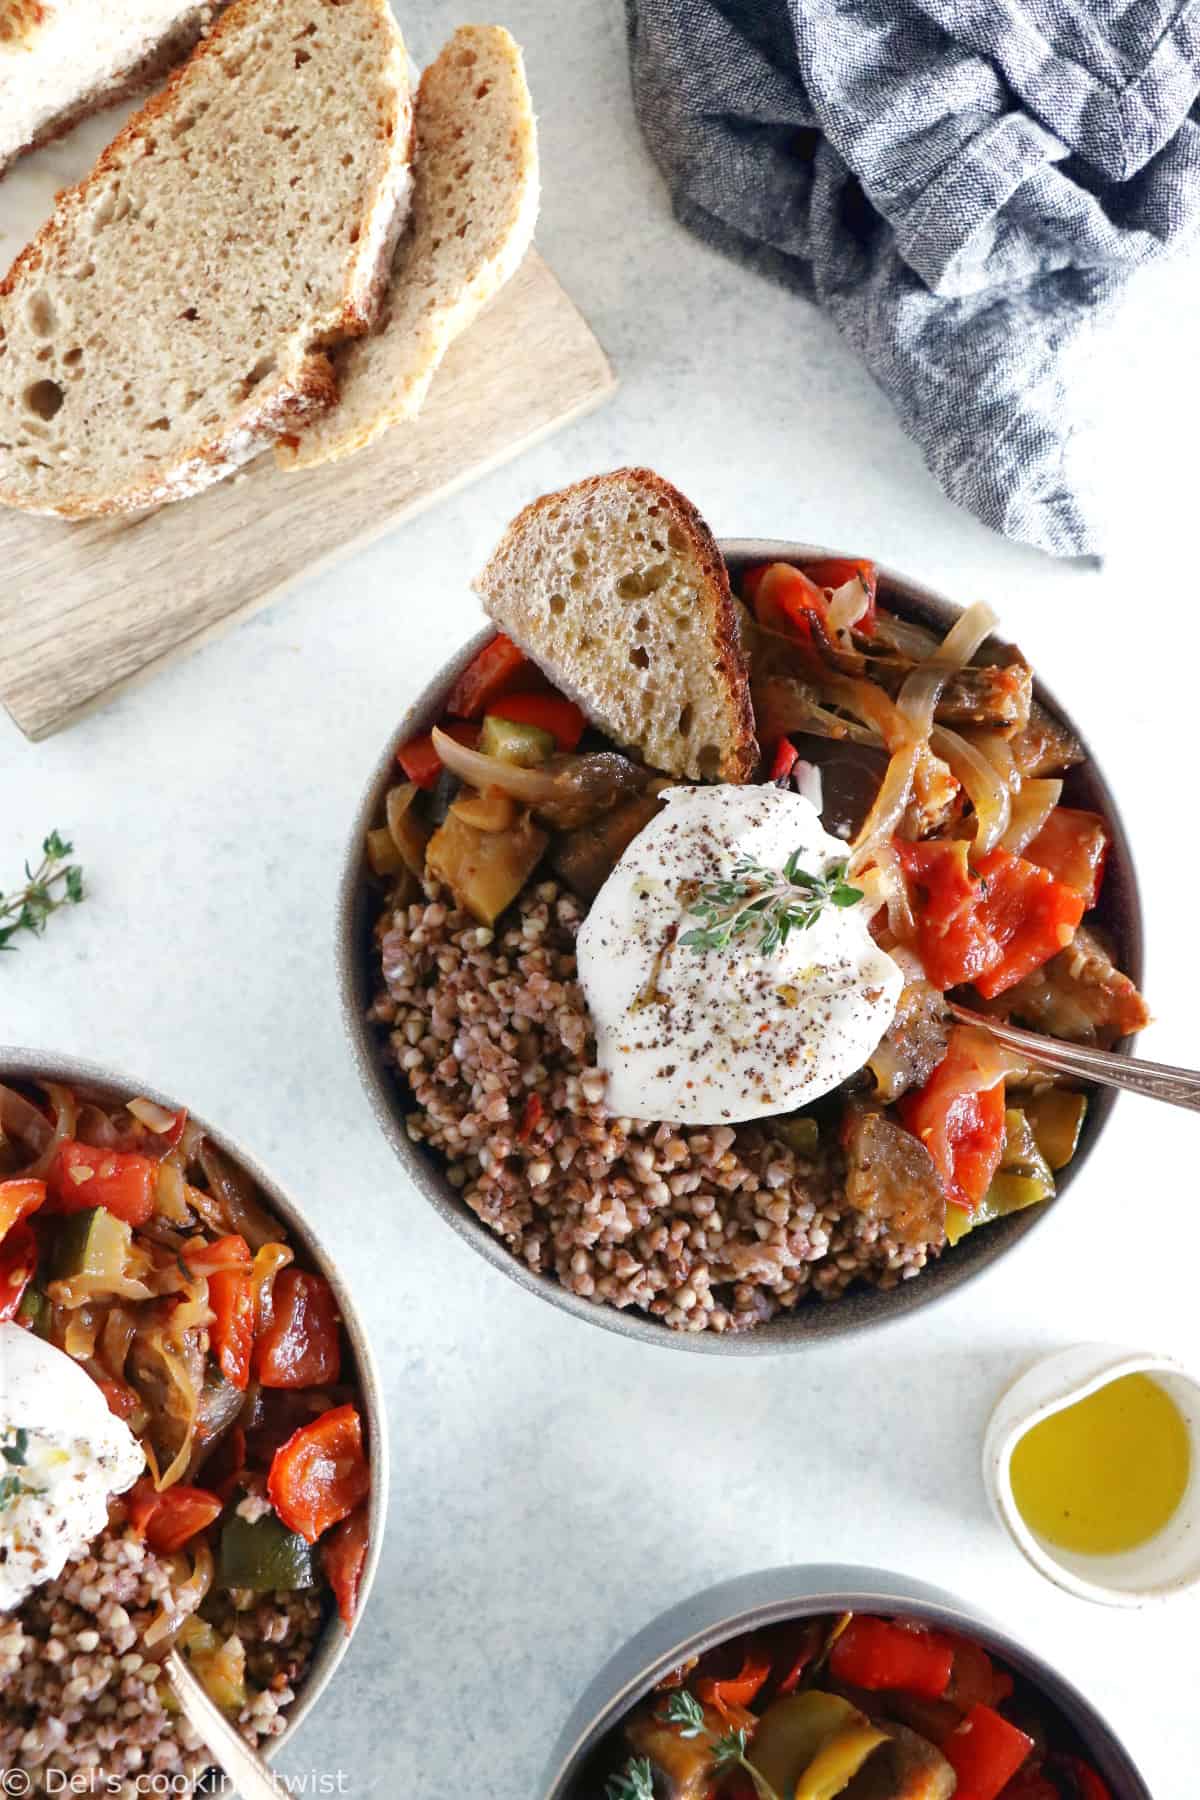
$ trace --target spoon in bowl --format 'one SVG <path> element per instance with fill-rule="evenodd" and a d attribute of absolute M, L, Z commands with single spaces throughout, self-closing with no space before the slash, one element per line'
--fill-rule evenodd
<path fill-rule="evenodd" d="M 267 1764 L 243 1738 L 234 1725 L 217 1707 L 177 1650 L 173 1650 L 164 1658 L 163 1670 L 182 1711 L 242 1800 L 278 1800 L 278 1790 Z"/>
<path fill-rule="evenodd" d="M 948 1002 L 948 1011 L 957 1022 L 980 1028 L 993 1036 L 1000 1044 L 1024 1056 L 1029 1062 L 1051 1071 L 1102 1085 L 1125 1090 L 1200 1112 L 1200 1072 L 1137 1059 L 1115 1052 L 1067 1042 L 1003 1023 L 985 1014 Z"/>

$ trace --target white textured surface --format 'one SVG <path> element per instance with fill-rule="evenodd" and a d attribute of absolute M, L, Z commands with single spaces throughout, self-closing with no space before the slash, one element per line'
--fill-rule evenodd
<path fill-rule="evenodd" d="M 0 963 L 0 1035 L 140 1070 L 243 1137 L 312 1210 L 358 1295 L 389 1381 L 395 1498 L 380 1584 L 340 1679 L 282 1761 L 285 1773 L 343 1770 L 350 1795 L 477 1793 L 495 1800 L 535 1800 L 543 1759 L 571 1702 L 607 1653 L 659 1608 L 724 1575 L 789 1560 L 841 1558 L 890 1565 L 944 1584 L 1033 1642 L 1092 1695 L 1130 1745 L 1157 1800 L 1192 1800 L 1200 1597 L 1132 1616 L 1071 1601 L 1029 1571 L 989 1518 L 977 1466 L 985 1418 L 1004 1385 L 1040 1350 L 1102 1336 L 1198 1360 L 1195 1119 L 1123 1100 L 1100 1153 L 1059 1214 L 999 1268 L 943 1307 L 879 1336 L 783 1360 L 719 1361 L 635 1348 L 531 1301 L 472 1254 L 405 1186 L 373 1124 L 344 1054 L 332 975 L 332 903 L 348 820 L 380 746 L 415 689 L 479 620 L 467 584 L 512 512 L 541 489 L 626 460 L 655 462 L 698 503 L 718 533 L 799 535 L 870 552 L 960 598 L 988 598 L 1072 705 L 1115 776 L 1143 870 L 1150 930 L 1149 996 L 1162 1018 L 1143 1046 L 1160 1059 L 1197 1062 L 1194 864 L 1194 567 L 1195 269 L 1174 268 L 1143 284 L 1114 358 L 1093 370 L 1114 470 L 1114 552 L 1105 571 L 1064 568 L 994 539 L 939 497 L 881 398 L 824 319 L 690 241 L 675 225 L 629 116 L 620 8 L 608 0 L 514 0 L 502 17 L 525 47 L 541 123 L 545 197 L 539 244 L 611 352 L 624 386 L 612 405 L 71 731 L 34 748 L 0 720 L 0 881 L 10 881 L 49 825 L 74 834 L 91 879 L 88 904 Z M 412 53 L 425 59 L 465 13 L 427 0 L 402 18 Z"/>

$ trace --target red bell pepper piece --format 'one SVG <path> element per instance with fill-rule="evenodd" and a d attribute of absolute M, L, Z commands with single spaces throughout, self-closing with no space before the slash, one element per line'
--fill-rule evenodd
<path fill-rule="evenodd" d="M 827 626 L 828 602 L 823 590 L 798 569 L 786 563 L 774 563 L 747 571 L 742 590 L 753 595 L 752 604 L 756 619 L 765 628 L 793 638 L 799 644 L 814 652 L 829 647 L 829 636 Z"/>
<path fill-rule="evenodd" d="M 331 1286 L 321 1275 L 286 1266 L 274 1277 L 272 1317 L 254 1345 L 253 1369 L 264 1388 L 302 1388 L 335 1383 L 340 1373 L 340 1317 Z"/>
<path fill-rule="evenodd" d="M 124 1501 L 132 1530 L 160 1554 L 172 1554 L 214 1521 L 222 1512 L 222 1501 L 215 1493 L 203 1488 L 179 1485 L 157 1492 L 149 1478 L 142 1478 L 127 1494 Z"/>
<path fill-rule="evenodd" d="M 352 1628 L 368 1546 L 368 1523 L 366 1505 L 361 1505 L 329 1533 L 321 1548 L 322 1566 L 334 1594 L 339 1614 L 348 1631 Z"/>
<path fill-rule="evenodd" d="M 0 1244 L 0 1322 L 12 1320 L 16 1315 L 26 1288 L 37 1267 L 37 1243 L 32 1227 L 23 1219 L 8 1231 Z"/>
<path fill-rule="evenodd" d="M 361 1420 L 354 1406 L 346 1404 L 329 1410 L 298 1430 L 279 1448 L 272 1460 L 267 1483 L 268 1495 L 282 1523 L 314 1544 L 325 1530 L 348 1516 L 366 1498 L 370 1483 L 369 1470 L 363 1447 Z"/>
<path fill-rule="evenodd" d="M 986 936 L 999 952 L 988 968 L 974 977 L 975 986 L 983 997 L 992 999 L 1040 967 L 1070 943 L 1086 909 L 1083 896 L 1032 863 L 998 848 L 979 860 L 975 868 L 985 884 L 984 915 Z"/>
<path fill-rule="evenodd" d="M 768 779 L 773 783 L 786 783 L 799 757 L 798 751 L 788 738 L 782 736 L 776 744 L 771 761 Z"/>
<path fill-rule="evenodd" d="M 968 846 L 964 840 L 933 840 L 917 844 L 896 840 L 895 847 L 910 887 L 917 921 L 917 950 L 928 979 L 943 990 L 972 982 L 986 999 L 998 995 L 1041 966 L 1070 942 L 1085 910 L 1083 896 L 1031 862 L 1000 849 L 989 852 L 972 870 L 968 864 Z"/>
<path fill-rule="evenodd" d="M 507 690 L 510 684 L 523 668 L 527 660 L 523 652 L 503 633 L 499 633 L 478 654 L 458 678 L 447 699 L 446 710 L 454 716 L 465 719 L 480 719 L 491 703 Z"/>
<path fill-rule="evenodd" d="M 44 1204 L 47 1191 L 46 1183 L 40 1179 L 26 1178 L 15 1178 L 0 1182 L 0 1240 L 4 1239 L 11 1230 Z"/>
<path fill-rule="evenodd" d="M 954 1656 L 953 1646 L 939 1634 L 921 1629 L 915 1629 L 868 1615 L 855 1615 L 833 1645 L 829 1661 L 830 1672 L 836 1680 L 871 1691 L 899 1691 L 931 1699 L 941 1698 L 949 1683 Z"/>
<path fill-rule="evenodd" d="M 861 618 L 855 622 L 853 630 L 866 637 L 872 637 L 876 631 L 878 573 L 876 564 L 869 559 L 847 558 L 829 558 L 807 561 L 802 565 L 803 571 L 819 588 L 835 591 L 856 576 L 862 581 L 868 596 L 868 606 Z"/>
<path fill-rule="evenodd" d="M 1026 1761 L 1034 1747 L 1034 1741 L 992 1708 L 979 1703 L 971 1708 L 961 1724 L 942 1741 L 940 1749 L 958 1776 L 954 1800 L 997 1800 L 1006 1785 Z"/>
<path fill-rule="evenodd" d="M 529 1093 L 524 1105 L 517 1134 L 519 1141 L 526 1141 L 530 1138 L 544 1114 L 543 1102 L 537 1092 Z"/>
<path fill-rule="evenodd" d="M 1098 898 L 1110 845 L 1109 829 L 1101 816 L 1092 812 L 1059 806 L 1052 811 L 1041 830 L 1022 852 L 1027 860 L 1047 870 L 1054 878 L 1081 893 L 1087 908 L 1094 906 Z"/>
<path fill-rule="evenodd" d="M 68 1214 L 101 1206 L 134 1227 L 144 1224 L 154 1212 L 157 1177 L 157 1163 L 139 1152 L 121 1152 L 67 1140 L 60 1145 L 49 1174 L 51 1210 Z"/>
<path fill-rule="evenodd" d="M 731 1708 L 748 1709 L 769 1678 L 771 1666 L 769 1658 L 761 1645 L 751 1641 L 744 1654 L 741 1669 L 737 1674 L 726 1678 L 703 1677 L 696 1680 L 694 1686 L 695 1695 L 702 1703 L 714 1706 L 727 1722 L 732 1718 Z"/>
<path fill-rule="evenodd" d="M 925 1144 L 940 1175 L 947 1200 L 972 1212 L 985 1194 L 1002 1156 L 1005 1134 L 1005 1090 L 1002 1078 L 982 1089 L 971 1084 L 979 1079 L 970 1033 L 959 1026 L 950 1032 L 947 1054 L 923 1087 L 904 1096 L 897 1106 L 901 1124 Z"/>
<path fill-rule="evenodd" d="M 561 752 L 575 751 L 586 725 L 585 716 L 580 708 L 568 699 L 556 693 L 517 692 L 506 694 L 488 704 L 486 715 L 534 726 L 548 732 L 554 737 L 556 749 Z"/>
<path fill-rule="evenodd" d="M 424 790 L 429 791 L 435 786 L 443 766 L 433 745 L 432 733 L 427 733 L 410 740 L 397 751 L 397 760 L 408 779 Z M 478 727 L 463 721 L 446 721 L 439 726 L 447 735 L 470 747 L 476 747 L 479 734 Z"/>
<path fill-rule="evenodd" d="M 241 1391 L 248 1387 L 254 1332 L 254 1305 L 250 1250 L 244 1238 L 235 1234 L 220 1238 L 198 1250 L 184 1252 L 184 1260 L 193 1272 L 207 1275 L 209 1305 L 215 1315 L 210 1331 L 210 1345 L 224 1378 Z"/>

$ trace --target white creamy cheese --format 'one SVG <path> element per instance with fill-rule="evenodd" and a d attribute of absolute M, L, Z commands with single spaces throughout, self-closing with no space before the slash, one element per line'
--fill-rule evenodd
<path fill-rule="evenodd" d="M 106 1526 L 109 1495 L 124 1492 L 142 1473 L 145 1455 L 126 1424 L 109 1411 L 103 1394 L 83 1368 L 63 1352 L 13 1323 L 0 1323 L 0 1613 L 12 1610 L 40 1583 L 52 1579 Z"/>
<path fill-rule="evenodd" d="M 578 969 L 596 1033 L 599 1065 L 608 1076 L 605 1103 L 612 1115 L 687 1124 L 736 1122 L 791 1111 L 829 1091 L 865 1064 L 894 1016 L 904 977 L 895 962 L 874 944 L 864 908 L 826 905 L 810 928 L 792 931 L 785 945 L 764 956 L 756 933 L 720 949 L 699 950 L 678 940 L 703 922 L 688 910 L 700 888 L 731 879 L 740 856 L 779 871 L 797 849 L 801 869 L 820 877 L 847 858 L 846 844 L 826 833 L 810 800 L 771 786 L 723 786 L 668 789 L 662 812 L 632 841 L 594 901 L 578 936 Z"/>

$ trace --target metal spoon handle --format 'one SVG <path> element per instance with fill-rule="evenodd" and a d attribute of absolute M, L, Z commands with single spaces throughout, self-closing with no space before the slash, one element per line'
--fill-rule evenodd
<path fill-rule="evenodd" d="M 242 1800 L 278 1800 L 278 1791 L 267 1766 L 210 1698 L 177 1651 L 171 1651 L 163 1662 L 164 1671 L 182 1710 Z"/>
<path fill-rule="evenodd" d="M 950 1003 L 948 1008 L 955 1020 L 986 1030 L 1002 1044 L 1048 1070 L 1200 1111 L 1200 1072 L 1131 1058 L 1111 1051 L 1069 1043 L 1005 1024 L 984 1014 Z"/>

